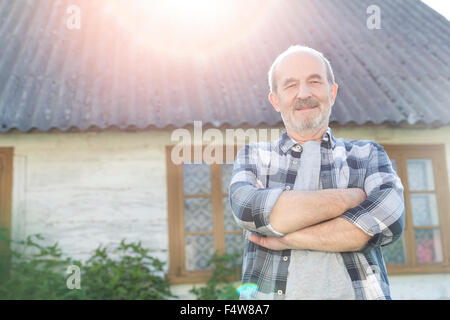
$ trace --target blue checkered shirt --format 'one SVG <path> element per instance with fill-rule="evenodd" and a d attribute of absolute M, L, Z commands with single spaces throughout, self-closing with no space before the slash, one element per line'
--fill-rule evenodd
<path fill-rule="evenodd" d="M 362 230 L 371 237 L 367 243 L 359 252 L 340 252 L 353 285 L 356 299 L 390 299 L 389 281 L 382 254 L 381 247 L 391 243 L 400 237 L 404 227 L 405 210 L 402 184 L 382 146 L 370 140 L 350 140 L 334 137 L 329 127 L 321 140 L 321 157 L 320 184 L 322 189 L 339 188 L 361 188 L 367 193 L 367 199 L 357 206 L 348 210 L 341 216 Z M 241 282 L 253 290 L 241 291 L 240 299 L 284 299 L 291 250 L 270 250 L 249 241 L 248 236 L 252 233 L 265 236 L 283 236 L 271 227 L 269 217 L 274 204 L 283 191 L 293 189 L 300 161 L 294 161 L 301 156 L 301 148 L 284 131 L 281 139 L 275 142 L 266 142 L 250 143 L 239 150 L 235 162 L 229 189 L 230 203 L 235 220 L 244 230 L 244 258 Z M 255 188 L 257 182 L 265 188 Z"/>

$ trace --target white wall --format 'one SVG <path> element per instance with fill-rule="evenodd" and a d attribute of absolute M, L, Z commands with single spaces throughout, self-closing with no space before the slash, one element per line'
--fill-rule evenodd
<path fill-rule="evenodd" d="M 84 261 L 100 243 L 108 246 L 125 238 L 129 241 L 139 241 L 160 259 L 167 260 L 168 251 L 166 181 L 165 162 L 165 148 L 169 134 L 160 132 L 135 133 L 107 132 L 109 133 L 87 133 L 79 134 L 71 133 L 0 135 L 0 146 L 14 146 L 13 200 L 12 211 L 12 239 L 19 240 L 30 234 L 41 233 L 49 239 L 51 243 L 58 241 L 64 253 Z"/>
<path fill-rule="evenodd" d="M 50 243 L 58 241 L 64 253 L 78 259 L 86 259 L 99 244 L 110 245 L 125 238 L 129 241 L 142 241 L 143 246 L 151 249 L 151 254 L 165 261 L 168 257 L 167 195 L 165 161 L 165 146 L 174 143 L 170 139 L 171 131 L 129 132 L 108 131 L 100 133 L 46 133 L 24 134 L 0 134 L 0 146 L 14 146 L 14 158 L 12 220 L 12 238 L 17 240 L 34 233 L 40 233 L 49 238 Z M 371 139 L 383 144 L 415 144 L 446 143 L 447 165 L 450 174 L 450 127 L 430 130 L 384 129 L 379 128 L 333 129 L 335 136 L 356 139 Z M 450 274 L 390 276 L 393 299 L 416 298 L 421 299 L 450 298 Z M 173 286 L 175 292 L 183 298 L 194 298 L 188 292 L 192 284 Z"/>
<path fill-rule="evenodd" d="M 425 274 L 403 275 L 393 275 L 389 277 L 391 285 L 391 295 L 394 300 L 405 300 L 418 299 L 427 300 L 450 299 L 450 274 L 446 273 L 441 274 Z"/>

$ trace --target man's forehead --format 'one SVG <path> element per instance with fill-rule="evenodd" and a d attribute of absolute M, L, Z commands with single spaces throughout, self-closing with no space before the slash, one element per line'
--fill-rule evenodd
<path fill-rule="evenodd" d="M 308 77 L 312 74 L 325 74 L 326 70 L 324 62 L 320 56 L 314 53 L 306 51 L 300 51 L 298 52 L 294 52 L 283 58 L 280 62 L 277 68 L 277 72 L 279 76 L 279 79 L 289 78 L 295 76 L 299 71 Z"/>

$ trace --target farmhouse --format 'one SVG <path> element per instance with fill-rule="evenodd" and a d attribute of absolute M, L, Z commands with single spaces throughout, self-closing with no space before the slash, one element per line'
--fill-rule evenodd
<path fill-rule="evenodd" d="M 336 137 L 372 140 L 384 145 L 405 187 L 406 225 L 403 237 L 384 250 L 394 299 L 427 299 L 450 298 L 450 198 L 448 172 L 450 167 L 450 22 L 418 0 L 404 1 L 373 0 L 343 1 L 323 0 L 245 1 L 245 8 L 218 33 L 214 35 L 214 20 L 210 20 L 210 27 L 189 25 L 189 38 L 172 19 L 153 19 L 149 10 L 147 20 L 165 28 L 140 28 L 146 19 L 139 19 L 139 39 L 126 27 L 124 1 L 108 1 L 108 10 L 101 10 L 106 1 L 78 0 L 81 28 L 67 28 L 69 0 L 52 1 L 0 0 L 0 225 L 9 229 L 11 238 L 19 240 L 39 232 L 53 243 L 58 241 L 64 253 L 83 260 L 100 244 L 109 245 L 124 239 L 141 242 L 154 255 L 167 263 L 166 271 L 175 293 L 185 298 L 193 284 L 206 281 L 211 274 L 206 263 L 215 250 L 230 252 L 242 249 L 242 234 L 231 216 L 227 195 L 233 157 L 222 163 L 171 161 L 172 150 L 179 140 L 172 135 L 178 128 L 187 130 L 199 146 L 211 144 L 211 137 L 194 137 L 197 120 L 203 131 L 214 128 L 227 138 L 227 130 L 255 130 L 257 139 L 265 139 L 260 132 L 269 132 L 268 139 L 273 139 L 283 127 L 279 114 L 274 111 L 268 100 L 267 72 L 274 58 L 292 44 L 303 44 L 317 49 L 330 59 L 340 89 L 329 124 Z M 380 8 L 381 28 L 367 28 L 367 8 L 373 4 Z"/>

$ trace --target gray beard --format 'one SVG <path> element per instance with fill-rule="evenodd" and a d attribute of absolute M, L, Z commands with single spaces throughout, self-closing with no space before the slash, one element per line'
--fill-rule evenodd
<path fill-rule="evenodd" d="M 330 115 L 331 115 L 331 106 L 328 113 L 321 113 L 315 118 L 309 121 L 300 121 L 296 122 L 292 121 L 292 123 L 288 120 L 284 118 L 282 114 L 280 113 L 283 121 L 286 128 L 287 129 L 297 132 L 301 132 L 311 130 L 317 129 L 323 127 L 328 124 Z"/>

